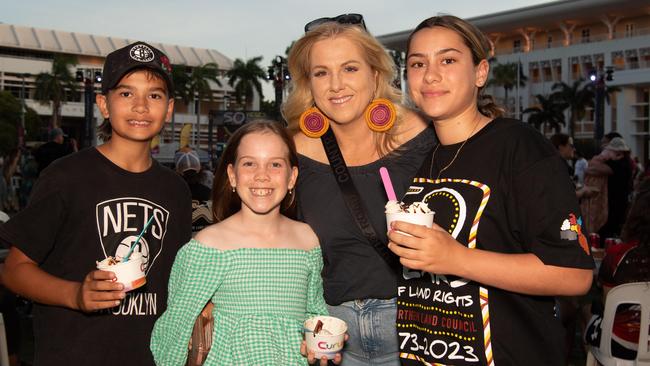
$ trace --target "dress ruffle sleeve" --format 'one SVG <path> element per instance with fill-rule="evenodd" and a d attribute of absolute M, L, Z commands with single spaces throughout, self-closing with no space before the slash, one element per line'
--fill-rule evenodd
<path fill-rule="evenodd" d="M 179 251 L 173 265 L 169 283 L 169 291 L 167 309 L 156 322 L 152 332 L 150 348 L 157 365 L 184 365 L 187 357 L 189 341 L 194 323 L 200 312 L 219 287 L 228 268 L 228 264 L 221 252 L 202 245 L 192 239 Z"/>
<path fill-rule="evenodd" d="M 321 273 L 323 268 L 322 250 L 312 250 L 308 256 L 308 265 L 310 269 L 310 273 L 308 289 L 307 310 L 307 317 L 311 317 L 317 315 L 328 315 L 328 312 L 323 293 L 323 285 Z"/>

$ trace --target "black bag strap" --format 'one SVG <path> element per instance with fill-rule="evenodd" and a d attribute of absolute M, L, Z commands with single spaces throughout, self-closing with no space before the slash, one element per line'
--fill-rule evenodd
<path fill-rule="evenodd" d="M 330 127 L 321 138 L 322 143 L 332 170 L 340 189 L 347 207 L 355 221 L 358 227 L 371 245 L 391 269 L 396 270 L 399 268 L 399 258 L 389 250 L 386 244 L 381 242 L 367 216 L 367 210 L 361 199 L 352 179 L 339 147 L 332 129 Z"/>

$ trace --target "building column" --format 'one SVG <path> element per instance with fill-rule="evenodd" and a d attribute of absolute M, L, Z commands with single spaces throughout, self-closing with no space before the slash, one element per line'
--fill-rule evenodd
<path fill-rule="evenodd" d="M 601 21 L 607 26 L 608 30 L 608 39 L 610 40 L 614 39 L 614 33 L 616 24 L 624 17 L 620 16 L 614 16 L 602 15 L 601 17 Z"/>
<path fill-rule="evenodd" d="M 536 29 L 522 28 L 516 30 L 521 34 L 525 41 L 525 44 L 523 48 L 524 52 L 529 52 L 533 50 L 533 45 L 532 45 L 535 35 L 537 31 Z"/>
<path fill-rule="evenodd" d="M 564 36 L 563 44 L 566 48 L 566 46 L 570 46 L 572 43 L 572 33 L 576 26 L 576 24 L 571 24 L 567 22 L 560 22 L 558 25 Z"/>
<path fill-rule="evenodd" d="M 496 54 L 496 46 L 501 37 L 501 34 L 491 34 L 487 37 L 490 46 L 489 55 L 490 57 L 494 57 Z"/>

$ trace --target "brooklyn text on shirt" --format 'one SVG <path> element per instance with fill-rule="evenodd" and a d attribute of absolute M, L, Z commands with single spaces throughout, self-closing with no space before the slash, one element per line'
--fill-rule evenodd
<path fill-rule="evenodd" d="M 157 308 L 157 294 L 148 292 L 130 292 L 126 294 L 126 296 L 120 303 L 120 305 L 109 309 L 102 310 L 101 313 L 110 314 L 117 316 L 154 316 L 158 315 Z"/>

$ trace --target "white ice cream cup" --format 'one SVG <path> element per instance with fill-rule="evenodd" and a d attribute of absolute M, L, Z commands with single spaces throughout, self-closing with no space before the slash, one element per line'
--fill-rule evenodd
<path fill-rule="evenodd" d="M 313 351 L 316 358 L 320 359 L 323 355 L 332 360 L 338 352 L 340 352 L 344 345 L 344 337 L 347 330 L 347 325 L 343 320 L 329 316 L 317 316 L 306 320 L 304 324 L 305 340 L 308 351 Z M 327 331 L 314 334 L 314 329 L 316 326 L 319 319 L 323 324 L 322 330 Z M 331 335 L 325 334 L 326 332 L 331 333 Z"/>
<path fill-rule="evenodd" d="M 393 213 L 386 213 L 386 217 L 387 227 L 390 229 L 391 222 L 396 221 L 401 221 L 424 226 L 431 228 L 433 223 L 434 217 L 434 212 L 425 213 L 419 212 L 415 213 L 399 212 Z M 403 234 L 408 235 L 408 234 L 398 231 Z"/>
<path fill-rule="evenodd" d="M 131 253 L 132 254 L 127 262 L 120 262 L 112 265 L 108 265 L 109 259 L 107 258 L 97 263 L 97 269 L 105 271 L 109 271 L 114 273 L 116 277 L 116 282 L 123 283 L 125 291 L 130 291 L 138 288 L 146 284 L 146 278 L 144 270 L 144 263 L 142 255 L 138 252 Z"/>

